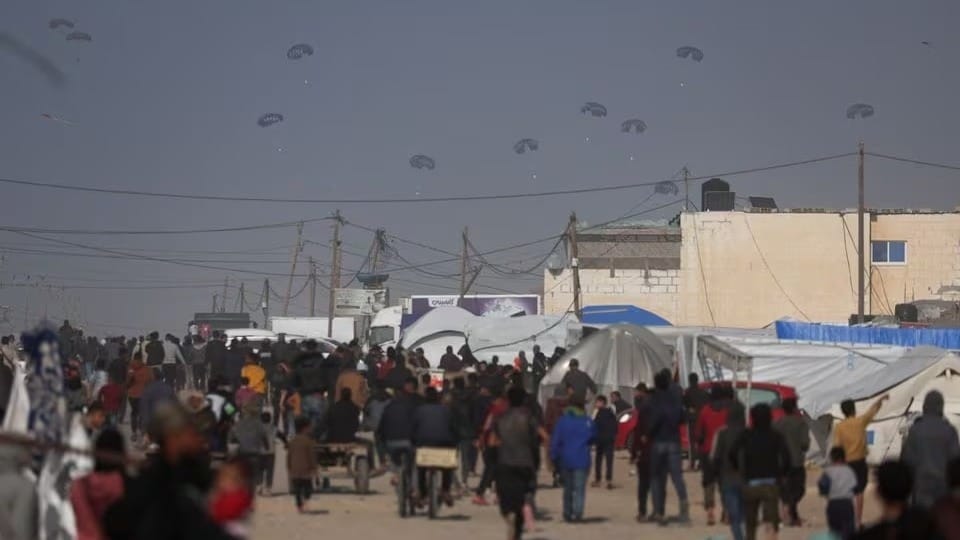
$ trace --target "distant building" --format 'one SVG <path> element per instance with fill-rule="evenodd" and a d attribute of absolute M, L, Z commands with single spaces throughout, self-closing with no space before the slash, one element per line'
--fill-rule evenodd
<path fill-rule="evenodd" d="M 665 223 L 614 224 L 600 229 L 585 229 L 578 233 L 583 305 L 632 304 L 656 313 L 676 325 L 762 327 L 784 316 L 802 320 L 845 323 L 857 307 L 857 211 L 764 209 L 737 211 L 691 212 L 682 214 L 678 228 Z M 867 314 L 892 315 L 897 304 L 919 300 L 960 301 L 960 212 L 895 210 L 870 210 L 865 216 Z M 546 313 L 565 312 L 572 303 L 572 279 L 569 269 L 545 274 L 544 303 Z"/>

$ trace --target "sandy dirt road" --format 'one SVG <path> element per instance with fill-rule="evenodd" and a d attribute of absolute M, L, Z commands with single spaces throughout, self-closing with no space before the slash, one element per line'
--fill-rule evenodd
<path fill-rule="evenodd" d="M 296 512 L 292 497 L 285 494 L 287 483 L 282 448 L 278 447 L 275 496 L 258 499 L 252 539 L 298 540 L 336 537 L 341 540 L 419 540 L 429 538 L 456 540 L 504 539 L 506 535 L 506 527 L 495 506 L 479 507 L 462 498 L 453 508 L 443 508 L 439 519 L 431 521 L 421 515 L 405 519 L 397 516 L 393 491 L 386 476 L 371 481 L 372 495 L 360 496 L 352 493 L 352 482 L 344 479 L 332 481 L 336 493 L 315 495 L 310 504 L 313 513 L 301 515 Z M 615 479 L 618 489 L 588 488 L 586 503 L 586 524 L 566 524 L 560 519 L 561 491 L 556 489 L 541 489 L 536 498 L 540 507 L 549 517 L 538 524 L 538 530 L 524 536 L 529 539 L 574 540 L 603 540 L 637 538 L 674 540 L 731 538 L 728 528 L 721 526 L 708 527 L 702 506 L 703 496 L 698 473 L 686 473 L 685 478 L 691 499 L 693 526 L 662 526 L 635 523 L 636 503 L 634 477 L 628 476 L 629 465 L 624 453 L 616 461 Z M 806 539 L 825 528 L 824 501 L 816 495 L 815 483 L 819 472 L 811 470 L 808 474 L 808 489 L 800 513 L 809 523 L 804 528 L 784 528 L 778 538 L 786 540 Z M 872 489 L 867 490 L 867 520 L 876 517 L 876 508 Z M 668 514 L 677 514 L 675 493 L 668 484 Z M 541 475 L 541 484 L 547 483 L 547 478 Z"/>

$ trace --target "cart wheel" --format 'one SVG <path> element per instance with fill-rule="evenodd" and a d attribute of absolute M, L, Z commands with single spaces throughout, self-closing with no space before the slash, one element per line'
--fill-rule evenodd
<path fill-rule="evenodd" d="M 364 457 L 356 458 L 354 477 L 355 490 L 359 494 L 365 495 L 369 493 L 370 467 L 369 461 Z"/>

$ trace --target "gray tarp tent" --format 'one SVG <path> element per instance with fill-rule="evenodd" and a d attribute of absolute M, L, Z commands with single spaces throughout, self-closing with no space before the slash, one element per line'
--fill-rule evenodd
<path fill-rule="evenodd" d="M 644 327 L 628 324 L 618 324 L 609 326 L 586 337 L 564 355 L 546 375 L 540 386 L 539 400 L 543 403 L 554 394 L 569 368 L 569 361 L 575 358 L 579 360 L 581 370 L 590 376 L 598 386 L 598 391 L 607 394 L 616 389 L 626 396 L 631 396 L 633 387 L 641 381 L 652 385 L 654 374 L 663 369 L 672 369 L 673 363 L 671 352 L 661 339 Z"/>

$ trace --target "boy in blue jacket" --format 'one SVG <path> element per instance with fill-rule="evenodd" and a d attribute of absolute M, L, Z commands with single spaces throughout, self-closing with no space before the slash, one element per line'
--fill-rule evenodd
<path fill-rule="evenodd" d="M 587 477 L 591 466 L 591 446 L 596 438 L 596 427 L 585 411 L 583 396 L 572 395 L 570 401 L 570 405 L 558 421 L 551 437 L 550 454 L 555 467 L 560 471 L 563 482 L 563 515 L 565 522 L 580 522 L 583 518 Z"/>

